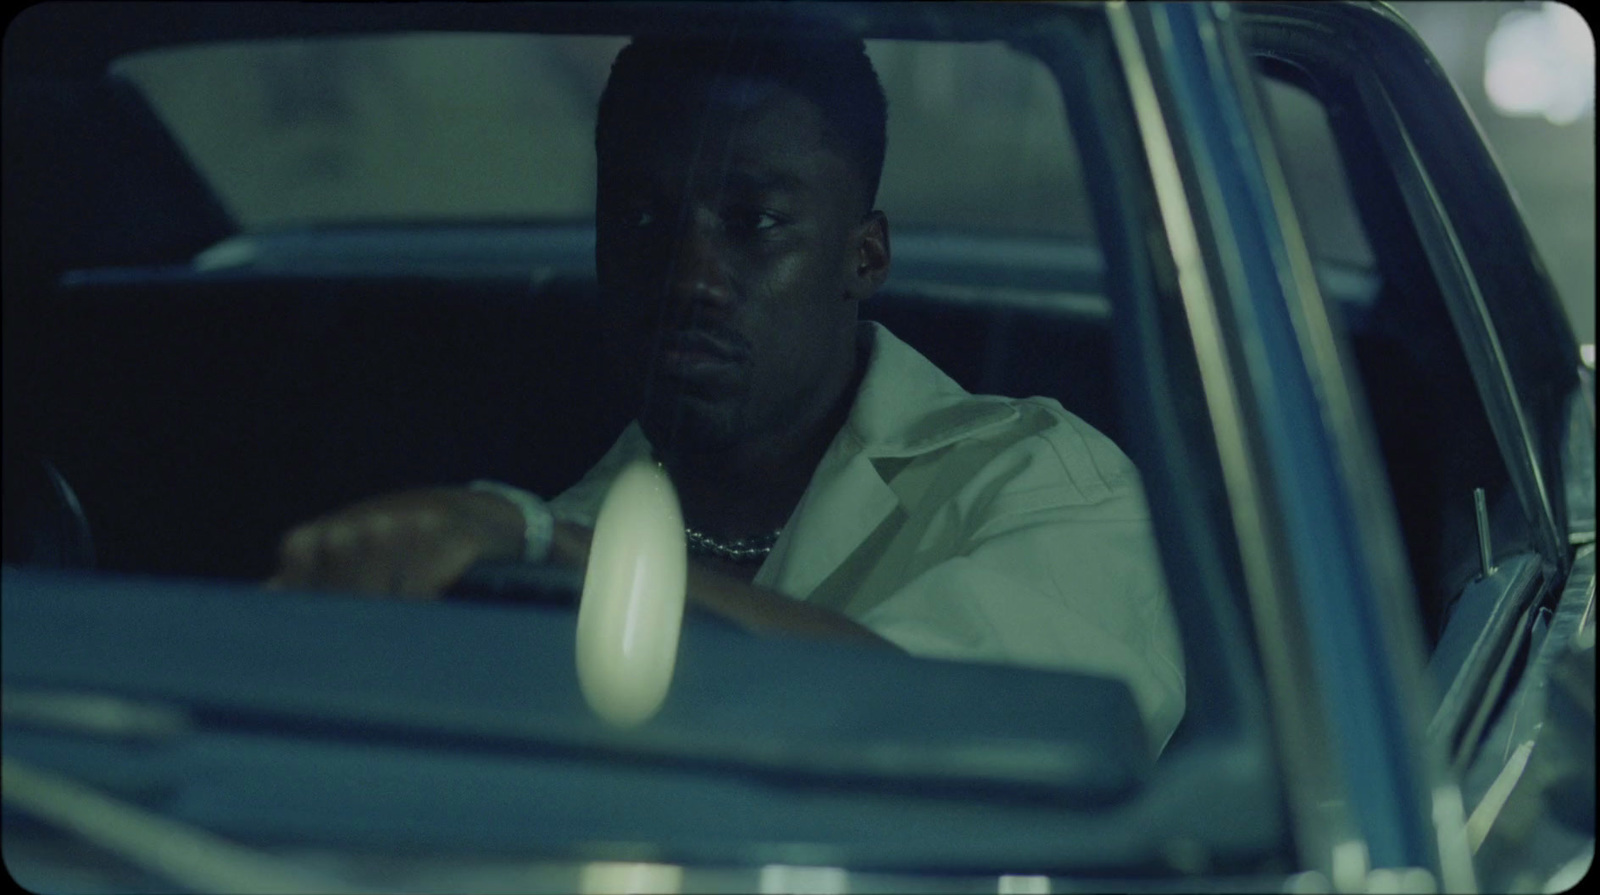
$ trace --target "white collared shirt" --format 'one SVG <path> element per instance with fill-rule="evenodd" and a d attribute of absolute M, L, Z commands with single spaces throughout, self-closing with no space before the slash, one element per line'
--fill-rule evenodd
<path fill-rule="evenodd" d="M 1185 685 L 1181 651 L 1138 475 L 1131 462 L 1109 439 L 1050 399 L 973 396 L 881 324 L 863 323 L 873 338 L 871 358 L 847 422 L 827 449 L 798 505 L 752 583 L 843 613 L 915 656 L 1075 670 L 1119 678 L 1130 684 L 1156 749 L 1162 748 L 1184 712 Z M 557 517 L 592 526 L 610 482 L 627 462 L 650 457 L 650 444 L 634 422 L 584 479 L 549 503 Z"/>

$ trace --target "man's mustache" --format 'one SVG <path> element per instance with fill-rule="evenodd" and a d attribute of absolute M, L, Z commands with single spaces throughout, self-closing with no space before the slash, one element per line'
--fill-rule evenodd
<path fill-rule="evenodd" d="M 696 313 L 695 308 L 673 309 L 671 298 L 605 290 L 602 294 L 615 306 L 649 310 L 634 317 L 648 340 L 648 351 L 652 356 L 668 348 L 701 351 L 728 359 L 743 359 L 751 353 L 752 345 L 744 334 L 728 323 L 704 312 Z"/>
<path fill-rule="evenodd" d="M 743 335 L 725 326 L 710 325 L 700 322 L 684 328 L 664 329 L 658 332 L 657 349 L 700 352 L 727 360 L 739 361 L 750 355 L 750 345 Z"/>

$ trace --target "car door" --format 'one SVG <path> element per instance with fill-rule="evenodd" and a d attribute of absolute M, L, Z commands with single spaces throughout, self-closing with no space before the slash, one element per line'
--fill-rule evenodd
<path fill-rule="evenodd" d="M 1592 403 L 1579 387 L 1576 343 L 1503 179 L 1454 90 L 1418 40 L 1397 16 L 1379 7 L 1251 7 L 1247 37 L 1278 132 L 1287 178 L 1313 254 L 1353 257 L 1357 284 L 1323 282 L 1363 419 L 1373 424 L 1390 499 L 1394 504 L 1429 655 L 1427 736 L 1461 778 L 1472 850 L 1479 851 L 1498 810 L 1493 791 L 1520 775 L 1539 723 L 1538 697 L 1581 627 L 1592 597 L 1592 554 L 1573 550 L 1592 538 L 1592 466 Z M 1518 872 L 1547 873 L 1564 858 L 1551 852 Z M 1480 877 L 1492 885 L 1508 884 L 1503 865 Z"/>
<path fill-rule="evenodd" d="M 1147 63 L 1150 82 L 1129 73 L 1143 131 L 1177 279 L 1222 463 L 1282 759 L 1302 864 L 1340 887 L 1365 885 L 1369 869 L 1427 874 L 1454 888 L 1471 887 L 1470 873 L 1455 854 L 1460 824 L 1448 822 L 1452 792 L 1422 745 L 1419 635 L 1405 587 L 1392 518 L 1364 475 L 1374 451 L 1357 425 L 1334 334 L 1284 188 L 1231 10 L 1178 4 L 1130 9 L 1123 24 L 1125 56 Z"/>
<path fill-rule="evenodd" d="M 1450 86 L 1405 24 L 1385 8 L 1355 5 L 1210 10 L 1163 6 L 1131 16 L 1153 58 L 1154 91 L 1175 146 L 1173 179 L 1183 181 L 1198 231 L 1192 249 L 1215 268 L 1187 296 L 1200 350 L 1214 353 L 1212 413 L 1219 429 L 1239 425 L 1237 493 L 1257 488 L 1254 535 L 1262 541 L 1254 603 L 1258 635 L 1275 689 L 1281 747 L 1298 797 L 1302 851 L 1312 866 L 1331 867 L 1335 886 L 1356 885 L 1366 868 L 1425 869 L 1449 889 L 1474 885 L 1469 851 L 1483 839 L 1462 836 L 1464 815 L 1482 795 L 1475 782 L 1464 805 L 1454 783 L 1480 756 L 1528 661 L 1530 634 L 1556 604 L 1572 566 L 1561 480 L 1576 451 L 1565 448 L 1577 383 L 1575 345 L 1508 193 Z M 1279 138 L 1267 136 L 1287 91 L 1299 93 L 1326 122 L 1328 150 L 1321 159 L 1280 159 Z M 1356 253 L 1342 266 L 1323 264 L 1326 235 L 1316 203 L 1343 200 Z M 1306 192 L 1331 165 L 1348 170 L 1332 191 Z M 1232 49 L 1229 17 L 1245 22 L 1248 51 Z M 1269 85 L 1246 84 L 1254 69 L 1268 76 Z"/>

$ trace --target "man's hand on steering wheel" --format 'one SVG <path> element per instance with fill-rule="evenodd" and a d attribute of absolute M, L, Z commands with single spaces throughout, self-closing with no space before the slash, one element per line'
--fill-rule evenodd
<path fill-rule="evenodd" d="M 292 529 L 280 542 L 278 570 L 266 583 L 269 587 L 328 588 L 415 598 L 436 597 L 456 582 L 470 567 L 479 562 L 516 559 L 522 552 L 525 527 L 520 510 L 508 500 L 491 493 L 463 488 L 437 488 L 410 490 L 363 501 Z"/>

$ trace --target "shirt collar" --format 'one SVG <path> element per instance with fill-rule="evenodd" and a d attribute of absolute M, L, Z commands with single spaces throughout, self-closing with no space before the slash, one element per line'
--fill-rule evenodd
<path fill-rule="evenodd" d="M 884 480 L 884 469 L 875 461 L 917 457 L 1016 418 L 1019 413 L 1008 399 L 972 395 L 922 355 L 878 322 L 862 321 L 860 331 L 871 344 L 868 365 L 846 423 L 826 453 L 808 491 L 831 484 L 844 473 L 857 504 L 867 500 L 867 492 L 878 492 L 881 513 L 886 512 L 898 501 Z M 627 463 L 652 456 L 652 449 L 637 422 L 630 422 L 616 442 L 580 482 L 550 502 L 557 516 L 592 526 L 609 485 Z"/>
<path fill-rule="evenodd" d="M 842 435 L 855 439 L 863 454 L 872 458 L 910 457 L 926 453 L 1017 418 L 1018 412 L 1009 400 L 972 395 L 922 355 L 879 323 L 863 320 L 862 330 L 872 343 L 870 359 Z"/>

